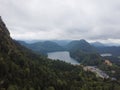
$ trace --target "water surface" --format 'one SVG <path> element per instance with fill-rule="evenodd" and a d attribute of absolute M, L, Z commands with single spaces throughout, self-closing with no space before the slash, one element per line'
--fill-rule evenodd
<path fill-rule="evenodd" d="M 104 53 L 100 55 L 103 57 L 109 56 L 113 56 L 112 55 L 111 53 Z"/>
<path fill-rule="evenodd" d="M 81 64 L 79 63 L 75 60 L 76 59 L 71 58 L 69 52 L 67 51 L 62 51 L 58 52 L 54 52 L 48 53 L 48 58 L 56 60 L 58 59 L 72 64 Z"/>

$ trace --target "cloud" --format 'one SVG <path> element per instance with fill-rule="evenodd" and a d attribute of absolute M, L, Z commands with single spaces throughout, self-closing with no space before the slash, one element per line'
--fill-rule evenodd
<path fill-rule="evenodd" d="M 120 0 L 17 0 L 19 1 L 13 0 L 0 0 L 0 14 L 3 18 L 5 22 L 11 33 L 11 36 L 15 39 L 23 40 L 27 40 L 32 39 L 30 40 L 49 39 L 79 39 L 96 40 L 94 41 L 99 40 L 103 41 L 104 40 L 108 41 L 113 40 L 113 42 L 118 41 L 119 41 L 120 37 Z"/>

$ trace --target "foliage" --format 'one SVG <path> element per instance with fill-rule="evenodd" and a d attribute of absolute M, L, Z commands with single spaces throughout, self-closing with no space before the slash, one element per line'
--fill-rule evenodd
<path fill-rule="evenodd" d="M 97 47 L 97 51 L 100 53 L 110 53 L 114 56 L 118 56 L 116 57 L 120 56 L 120 51 L 119 53 L 120 49 L 120 46 L 105 46 L 103 47 Z"/>
<path fill-rule="evenodd" d="M 120 90 L 118 83 L 114 82 L 116 83 L 111 82 L 111 80 L 103 80 L 99 78 L 96 78 L 94 74 L 90 72 L 85 72 L 82 68 L 81 66 L 76 66 L 60 61 L 54 61 L 40 55 L 37 55 L 32 52 L 19 44 L 19 43 L 11 39 L 7 30 L 4 24 L 0 18 L 0 90 Z"/>
<path fill-rule="evenodd" d="M 51 41 L 39 42 L 34 43 L 30 44 L 24 43 L 26 42 L 18 41 L 24 46 L 25 46 L 30 49 L 34 51 L 35 52 L 40 53 L 44 55 L 45 55 L 49 52 L 59 51 L 63 51 L 64 49 L 64 48 L 56 43 Z"/>

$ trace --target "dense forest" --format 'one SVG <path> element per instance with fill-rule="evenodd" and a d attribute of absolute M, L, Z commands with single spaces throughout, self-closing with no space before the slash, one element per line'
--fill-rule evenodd
<path fill-rule="evenodd" d="M 47 56 L 47 53 L 51 52 L 60 51 L 68 51 L 70 52 L 70 56 L 75 59 L 79 62 L 86 65 L 96 65 L 100 64 L 101 60 L 101 58 L 99 54 L 97 53 L 97 49 L 93 46 L 91 45 L 86 41 L 82 39 L 83 40 L 75 40 L 70 42 L 66 45 L 65 46 L 61 46 L 56 43 L 52 41 L 48 41 L 38 42 L 32 44 L 28 44 L 22 41 L 19 41 L 21 45 L 25 46 L 30 49 L 34 51 L 35 52 L 43 54 L 45 56 Z"/>
<path fill-rule="evenodd" d="M 97 51 L 100 53 L 111 53 L 112 55 L 117 57 L 120 56 L 120 52 L 118 51 L 120 51 L 120 47 L 118 46 L 105 46 L 103 47 L 97 47 Z"/>
<path fill-rule="evenodd" d="M 51 41 L 53 40 L 49 41 L 38 41 L 31 44 L 27 43 L 23 41 L 18 41 L 20 44 L 28 48 L 37 53 L 39 53 L 45 56 L 47 56 L 47 53 L 52 52 L 63 51 L 67 51 L 69 52 L 71 57 L 77 60 L 77 61 L 86 65 L 95 65 L 102 64 L 100 63 L 102 59 L 107 59 L 114 63 L 118 65 L 120 65 L 120 57 L 119 59 L 120 54 L 119 51 L 120 47 L 118 46 L 108 46 L 101 43 L 99 42 L 89 43 L 85 40 L 83 39 L 81 40 L 65 41 Z M 112 55 L 112 56 L 101 57 L 101 56 L 99 55 L 107 53 L 108 53 Z M 64 43 L 66 44 L 63 44 Z"/>
<path fill-rule="evenodd" d="M 54 42 L 50 41 L 36 42 L 37 43 L 27 44 L 26 42 L 22 41 L 18 41 L 20 44 L 34 51 L 34 52 L 42 54 L 46 56 L 48 52 L 62 51 L 66 50 L 65 49 L 65 48 L 61 46 Z"/>
<path fill-rule="evenodd" d="M 32 51 L 22 46 L 16 41 L 11 38 L 8 30 L 3 22 L 1 18 L 0 19 L 0 90 L 120 90 L 119 80 L 117 81 L 113 81 L 109 79 L 104 80 L 95 76 L 95 74 L 88 71 L 84 71 L 81 65 L 77 65 L 77 66 L 57 60 L 57 61 L 52 60 L 48 59 L 45 57 L 44 56 L 33 53 Z"/>
<path fill-rule="evenodd" d="M 75 40 L 77 41 L 73 41 L 69 43 L 66 47 L 69 52 L 70 52 L 70 56 L 75 59 L 82 64 L 87 65 L 96 65 L 96 66 L 100 64 L 101 64 L 102 60 L 102 59 L 97 51 L 95 47 L 94 47 L 84 40 Z"/>

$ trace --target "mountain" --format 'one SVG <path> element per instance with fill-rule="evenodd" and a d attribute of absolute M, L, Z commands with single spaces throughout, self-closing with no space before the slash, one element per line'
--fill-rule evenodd
<path fill-rule="evenodd" d="M 87 65 L 96 65 L 100 64 L 101 60 L 99 59 L 101 59 L 99 54 L 97 53 L 96 48 L 90 45 L 87 41 L 83 40 L 76 40 L 74 41 L 73 41 L 69 43 L 64 47 L 65 46 L 61 46 L 56 43 L 51 41 L 37 42 L 32 44 L 28 44 L 23 42 L 19 42 L 23 45 L 24 45 L 30 49 L 34 51 L 42 54 L 45 55 L 49 52 L 62 51 L 68 50 L 70 52 L 70 56 L 75 59 L 79 62 L 84 64 Z"/>
<path fill-rule="evenodd" d="M 67 80 L 67 78 L 70 78 L 63 74 L 65 74 L 65 72 L 68 72 L 68 75 L 73 72 L 70 71 L 78 68 L 70 64 L 68 64 L 64 62 L 59 61 L 55 61 L 51 60 L 39 55 L 34 54 L 32 51 L 20 45 L 17 41 L 13 40 L 10 36 L 10 34 L 0 16 L 0 90 L 61 90 L 61 88 L 64 90 L 69 90 L 71 89 L 67 86 L 71 83 Z M 82 70 L 81 68 L 80 70 Z M 63 76 L 65 77 L 62 77 Z M 66 78 L 66 81 L 65 79 Z"/>
<path fill-rule="evenodd" d="M 82 40 L 76 40 L 71 42 L 66 46 L 67 50 L 72 51 L 80 50 L 80 51 L 88 53 L 96 52 L 96 49 L 87 42 L 88 41 Z"/>
<path fill-rule="evenodd" d="M 47 58 L 40 55 L 37 55 L 30 50 L 20 45 L 17 41 L 13 40 L 10 36 L 10 34 L 0 16 L 0 90 L 89 90 L 87 89 L 96 90 L 110 90 L 111 87 L 112 89 L 113 90 L 120 90 L 120 85 L 115 82 L 110 81 L 112 80 L 102 80 L 101 78 L 97 78 L 94 73 L 88 72 L 83 70 L 81 66 L 75 66 L 68 63 L 63 62 L 58 60 L 56 61 L 48 59 Z M 117 80 L 119 81 L 119 77 Z"/>
<path fill-rule="evenodd" d="M 22 46 L 23 45 L 32 50 L 39 53 L 44 54 L 48 53 L 49 52 L 62 51 L 64 50 L 64 48 L 56 43 L 51 41 L 45 41 L 43 42 L 38 42 L 30 44 L 25 44 L 27 43 L 20 42 Z"/>
<path fill-rule="evenodd" d="M 71 40 L 52 40 L 52 41 L 57 43 L 58 45 L 63 46 L 67 45 L 70 41 L 71 43 Z"/>
<path fill-rule="evenodd" d="M 6 54 L 7 52 L 8 55 L 12 53 L 14 53 L 15 54 L 21 52 L 17 49 L 20 48 L 15 45 L 17 45 L 16 41 L 12 40 L 10 36 L 10 34 L 7 28 L 6 27 L 6 26 L 3 22 L 1 18 L 0 16 L 0 49 L 1 53 L 0 51 L 1 55 L 4 55 L 4 52 Z"/>
<path fill-rule="evenodd" d="M 35 54 L 26 48 L 22 46 L 17 42 L 12 39 L 8 30 L 3 22 L 1 18 L 0 19 L 0 90 L 62 90 L 60 89 L 66 90 L 70 90 L 70 86 L 67 86 L 71 83 L 69 81 L 71 76 L 70 75 L 71 73 L 76 74 L 70 71 L 73 71 L 78 68 L 72 65 L 59 61 L 54 61 L 41 56 L 39 56 Z M 65 75 L 65 72 L 67 72 L 69 73 Z M 81 70 L 83 69 L 78 69 Z M 74 84 L 75 86 L 75 83 Z"/>
<path fill-rule="evenodd" d="M 74 41 L 70 42 L 66 47 L 68 51 L 69 49 L 70 53 L 70 56 L 75 59 L 82 64 L 89 65 L 98 65 L 102 63 L 100 55 L 98 54 L 96 48 L 90 45 L 87 41 L 83 40 L 78 40 L 80 41 L 76 40 L 78 41 Z"/>
<path fill-rule="evenodd" d="M 120 46 L 120 45 L 119 41 L 118 43 L 114 43 L 110 42 L 112 43 L 107 43 L 104 45 L 109 46 Z"/>
<path fill-rule="evenodd" d="M 30 45 L 24 41 L 17 40 L 21 45 L 25 46 Z"/>
<path fill-rule="evenodd" d="M 95 47 L 96 47 L 97 52 L 100 54 L 108 53 L 113 55 L 112 56 L 117 58 L 118 57 L 120 56 L 120 51 L 119 53 L 120 49 L 120 46 L 111 46 L 114 44 L 108 44 L 110 45 L 99 43 L 101 42 L 95 42 L 90 44 Z"/>
<path fill-rule="evenodd" d="M 104 47 L 105 45 L 99 42 L 94 42 L 90 44 L 93 46 L 96 47 Z"/>
<path fill-rule="evenodd" d="M 109 53 L 113 55 L 111 56 L 115 56 L 119 57 L 120 55 L 120 46 L 108 46 L 104 47 L 97 47 L 97 51 L 101 54 L 105 53 Z"/>
<path fill-rule="evenodd" d="M 118 65 L 120 65 L 120 47 L 118 46 L 102 46 L 104 47 L 100 46 L 102 47 L 96 47 L 97 50 L 99 54 L 104 54 L 102 55 L 106 54 L 110 54 L 112 56 L 105 56 L 101 58 L 106 59 L 107 59 L 114 63 Z"/>

